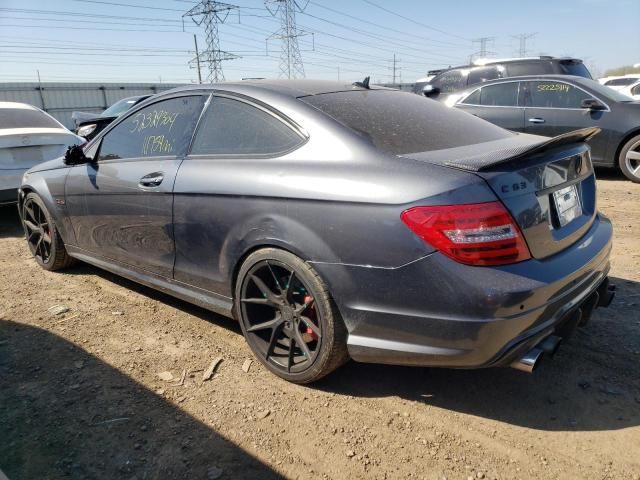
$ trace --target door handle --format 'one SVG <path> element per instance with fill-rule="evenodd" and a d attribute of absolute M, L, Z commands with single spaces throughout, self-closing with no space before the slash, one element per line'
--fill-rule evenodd
<path fill-rule="evenodd" d="M 162 172 L 155 172 L 144 176 L 139 180 L 139 185 L 143 187 L 155 187 L 160 185 L 163 181 L 164 177 Z"/>
<path fill-rule="evenodd" d="M 543 118 L 535 117 L 534 118 L 530 118 L 529 117 L 528 122 L 536 124 L 540 124 L 545 123 L 545 120 Z"/>

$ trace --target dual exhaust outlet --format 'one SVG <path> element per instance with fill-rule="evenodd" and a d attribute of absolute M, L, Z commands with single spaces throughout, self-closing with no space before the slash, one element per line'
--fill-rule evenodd
<path fill-rule="evenodd" d="M 532 373 L 538 365 L 544 353 L 551 356 L 556 352 L 562 339 L 561 337 L 552 335 L 545 338 L 542 342 L 532 349 L 519 359 L 513 362 L 510 367 L 528 373 Z"/>
<path fill-rule="evenodd" d="M 615 285 L 611 285 L 607 277 L 602 283 L 598 289 L 580 308 L 575 311 L 561 329 L 562 336 L 568 335 L 579 325 L 586 324 L 589 320 L 593 311 L 598 307 L 608 307 L 612 302 L 615 296 Z M 520 358 L 514 361 L 510 366 L 515 369 L 529 373 L 532 373 L 539 364 L 544 353 L 551 356 L 556 352 L 563 337 L 554 335 L 550 335 Z"/>

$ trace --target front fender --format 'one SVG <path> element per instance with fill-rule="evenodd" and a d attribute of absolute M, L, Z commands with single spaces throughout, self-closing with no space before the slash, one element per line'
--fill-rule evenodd
<path fill-rule="evenodd" d="M 54 221 L 61 237 L 65 244 L 76 244 L 75 234 L 66 212 L 65 183 L 69 168 L 42 171 L 28 172 L 23 179 L 19 194 L 19 206 L 21 207 L 27 194 L 33 192 L 41 198 Z"/>

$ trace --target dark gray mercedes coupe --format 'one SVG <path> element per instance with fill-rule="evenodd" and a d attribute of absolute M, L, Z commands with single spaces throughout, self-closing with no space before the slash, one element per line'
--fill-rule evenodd
<path fill-rule="evenodd" d="M 56 270 L 84 261 L 238 320 L 251 350 L 268 369 L 291 382 L 308 383 L 323 377 L 350 358 L 357 361 L 422 366 L 473 368 L 510 365 L 529 371 L 577 327 L 586 323 L 597 306 L 608 306 L 614 294 L 607 278 L 613 226 L 596 208 L 596 184 L 587 141 L 598 129 L 587 129 L 552 138 L 513 133 L 461 111 L 409 93 L 369 86 L 367 80 L 353 85 L 315 81 L 248 81 L 236 83 L 183 87 L 149 98 L 115 121 L 86 146 L 70 148 L 65 157 L 36 166 L 25 174 L 20 192 L 19 208 L 30 250 L 43 269 Z"/>

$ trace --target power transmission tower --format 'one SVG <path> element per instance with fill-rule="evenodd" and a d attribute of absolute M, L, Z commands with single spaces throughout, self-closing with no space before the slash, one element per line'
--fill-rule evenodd
<path fill-rule="evenodd" d="M 394 54 L 392 62 L 392 66 L 390 68 L 392 71 L 392 83 L 395 85 L 397 80 L 399 77 L 401 82 L 401 69 L 398 65 L 399 59 L 397 59 L 396 54 Z"/>
<path fill-rule="evenodd" d="M 301 12 L 306 9 L 308 2 L 302 7 L 298 0 L 265 0 L 265 7 L 274 17 L 279 15 L 281 24 L 280 29 L 266 39 L 281 39 L 281 45 L 280 64 L 279 66 L 281 78 L 285 78 L 292 79 L 305 77 L 304 67 L 298 43 L 298 37 L 309 34 L 297 28 L 296 23 L 296 12 Z"/>
<path fill-rule="evenodd" d="M 238 56 L 225 51 L 220 50 L 218 28 L 219 24 L 224 23 L 229 16 L 230 12 L 239 8 L 237 6 L 211 0 L 201 0 L 199 3 L 185 13 L 183 17 L 191 17 L 196 25 L 204 25 L 206 36 L 206 49 L 198 54 L 194 60 L 198 63 L 208 64 L 209 70 L 207 77 L 207 81 L 216 83 L 225 80 L 222 65 L 223 61 L 239 58 Z"/>
<path fill-rule="evenodd" d="M 471 41 L 475 44 L 479 44 L 479 50 L 472 54 L 471 59 L 475 56 L 481 58 L 485 58 L 489 55 L 495 54 L 495 52 L 488 51 L 487 47 L 489 43 L 493 41 L 495 37 L 482 37 L 480 38 L 474 39 Z"/>
<path fill-rule="evenodd" d="M 526 47 L 527 40 L 534 37 L 538 33 L 522 33 L 522 34 L 511 36 L 519 40 L 519 56 L 522 57 L 526 57 L 527 50 Z"/>

